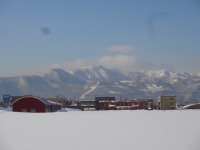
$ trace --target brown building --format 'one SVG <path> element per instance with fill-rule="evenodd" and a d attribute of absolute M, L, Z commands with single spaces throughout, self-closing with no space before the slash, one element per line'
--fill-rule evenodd
<path fill-rule="evenodd" d="M 157 99 L 157 106 L 158 110 L 171 110 L 176 109 L 176 96 L 159 96 Z"/>

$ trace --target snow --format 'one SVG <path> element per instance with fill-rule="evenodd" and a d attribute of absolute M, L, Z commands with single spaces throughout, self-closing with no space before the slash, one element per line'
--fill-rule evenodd
<path fill-rule="evenodd" d="M 59 112 L 68 112 L 68 110 L 64 108 L 61 108 L 63 109 L 56 111 Z"/>
<path fill-rule="evenodd" d="M 119 94 L 123 92 L 112 91 L 108 91 L 108 93 L 113 94 Z"/>
<path fill-rule="evenodd" d="M 127 87 L 120 85 L 115 85 L 112 87 L 122 88 L 123 89 L 127 88 Z"/>
<path fill-rule="evenodd" d="M 146 89 L 143 89 L 143 91 L 152 91 L 154 93 L 160 91 L 164 90 L 163 89 L 163 87 L 161 86 L 159 86 L 155 84 L 146 84 Z"/>
<path fill-rule="evenodd" d="M 28 88 L 28 84 L 25 78 L 24 77 L 20 77 L 18 80 L 19 84 L 19 88 L 23 91 L 24 91 Z"/>
<path fill-rule="evenodd" d="M 100 75 L 106 79 L 108 79 L 108 75 L 104 69 L 100 69 L 99 72 Z"/>
<path fill-rule="evenodd" d="M 0 112 L 8 111 L 12 111 L 12 108 L 6 108 L 0 107 Z"/>
<path fill-rule="evenodd" d="M 142 110 L 135 110 L 133 111 L 69 111 L 65 113 L 21 113 L 2 111 L 0 113 L 0 150 L 58 150 L 62 149 L 85 150 L 129 150 L 131 149 L 142 150 L 200 150 L 200 145 L 199 141 L 200 137 L 200 118 L 199 120 L 200 110 L 184 110 L 162 111 L 154 110 L 150 111 Z"/>
<path fill-rule="evenodd" d="M 130 80 L 123 80 L 119 82 L 121 83 L 125 83 L 130 84 L 134 82 Z"/>
<path fill-rule="evenodd" d="M 86 95 L 90 93 L 95 90 L 98 86 L 99 83 L 98 82 L 96 86 L 91 86 L 89 90 L 89 91 L 86 92 L 80 96 L 80 99 L 85 99 Z"/>

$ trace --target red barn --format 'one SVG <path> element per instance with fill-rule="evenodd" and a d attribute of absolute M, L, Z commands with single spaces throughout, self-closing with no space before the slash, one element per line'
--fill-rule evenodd
<path fill-rule="evenodd" d="M 13 104 L 13 111 L 16 112 L 41 112 L 39 113 L 44 112 L 54 112 L 61 109 L 62 105 L 58 103 L 53 102 L 48 100 L 36 97 L 28 96 L 27 97 L 23 97 L 16 100 Z"/>

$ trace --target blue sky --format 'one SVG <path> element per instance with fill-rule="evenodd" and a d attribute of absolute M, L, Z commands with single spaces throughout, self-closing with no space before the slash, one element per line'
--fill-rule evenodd
<path fill-rule="evenodd" d="M 90 65 L 103 65 L 109 68 L 116 68 L 125 71 L 152 70 L 153 69 L 173 69 L 179 71 L 196 72 L 200 72 L 200 2 L 196 0 L 134 0 L 56 0 L 0 0 L 0 65 L 1 67 L 0 76 L 10 76 L 40 73 L 54 67 L 59 67 L 68 70 Z"/>

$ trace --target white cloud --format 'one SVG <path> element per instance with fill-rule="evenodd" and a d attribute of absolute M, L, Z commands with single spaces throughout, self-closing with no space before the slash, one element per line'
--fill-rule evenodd
<path fill-rule="evenodd" d="M 115 45 L 105 48 L 106 51 L 108 51 L 120 53 L 126 53 L 134 50 L 135 48 L 133 46 L 125 45 Z"/>
<path fill-rule="evenodd" d="M 93 59 L 78 59 L 70 62 L 58 63 L 52 65 L 51 68 L 61 68 L 68 71 L 71 71 L 85 67 L 92 66 L 97 66 L 101 65 L 107 68 L 115 68 L 124 72 L 138 71 L 145 70 L 149 70 L 168 69 L 173 69 L 173 67 L 169 65 L 163 64 L 157 64 L 152 62 L 140 60 L 134 56 L 132 55 L 118 55 L 114 56 L 103 56 L 99 58 Z"/>
<path fill-rule="evenodd" d="M 134 66 L 135 68 L 137 64 L 137 60 L 134 56 L 122 55 L 119 55 L 115 56 L 105 56 L 98 59 L 97 62 L 99 64 L 109 68 L 116 68 L 120 70 L 125 71 L 133 70 Z"/>
<path fill-rule="evenodd" d="M 52 64 L 51 68 L 62 68 L 66 70 L 73 70 L 84 67 L 91 66 L 97 66 L 101 65 L 108 68 L 115 68 L 120 70 L 125 71 L 133 70 L 137 63 L 137 59 L 133 56 L 123 55 L 118 55 L 114 56 L 105 56 L 95 59 L 78 59 L 70 62 L 58 63 Z"/>

